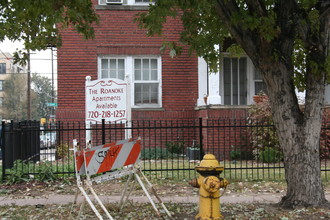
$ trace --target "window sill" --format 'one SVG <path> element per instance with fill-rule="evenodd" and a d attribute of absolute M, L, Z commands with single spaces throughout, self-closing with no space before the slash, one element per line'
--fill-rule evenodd
<path fill-rule="evenodd" d="M 118 11 L 125 10 L 133 10 L 131 11 L 137 10 L 135 11 L 147 10 L 149 9 L 149 5 L 96 5 L 95 8 L 97 10 L 120 10 Z"/>
<path fill-rule="evenodd" d="M 204 105 L 206 106 L 201 106 L 195 107 L 195 110 L 200 110 L 217 109 L 249 109 L 250 107 L 250 105 Z"/>
<path fill-rule="evenodd" d="M 155 108 L 149 107 L 132 107 L 132 111 L 165 111 L 165 109 L 160 107 L 153 107 Z"/>

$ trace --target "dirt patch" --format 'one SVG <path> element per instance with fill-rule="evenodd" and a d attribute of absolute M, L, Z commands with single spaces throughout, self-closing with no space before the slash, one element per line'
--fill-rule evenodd
<path fill-rule="evenodd" d="M 221 207 L 221 212 L 225 219 L 232 219 L 247 220 L 251 219 L 272 220 L 290 220 L 294 219 L 305 220 L 309 220 L 330 219 L 330 211 L 326 209 L 317 209 L 313 208 L 307 209 L 285 210 L 271 204 L 253 203 L 255 204 L 223 204 Z M 80 206 L 62 205 L 46 205 L 44 206 L 4 206 L 0 207 L 0 216 L 5 219 L 69 219 L 70 215 L 74 219 L 97 219 L 92 210 L 86 205 L 82 213 L 79 215 Z M 112 204 L 106 204 L 106 208 L 114 219 L 141 220 L 165 220 L 170 219 L 161 209 L 159 217 L 150 204 L 135 203 L 126 205 L 122 210 L 119 210 L 118 204 Z M 166 206 L 173 217 L 172 219 L 181 220 L 189 220 L 194 219 L 198 212 L 198 204 L 182 203 L 179 204 L 167 203 Z M 105 219 L 106 217 L 101 210 L 99 210 Z"/>
<path fill-rule="evenodd" d="M 34 181 L 19 183 L 11 185 L 1 185 L 0 195 L 5 196 L 12 198 L 26 198 L 27 196 L 36 197 L 45 197 L 54 194 L 75 194 L 78 189 L 76 183 L 74 179 L 69 180 L 52 182 L 40 182 Z M 160 183 L 153 183 L 153 186 L 159 195 L 174 196 L 180 196 L 197 195 L 198 189 L 193 188 L 186 182 L 165 182 Z M 99 195 L 121 195 L 126 183 L 126 179 L 119 179 L 97 184 L 93 184 L 93 187 L 98 194 Z M 137 182 L 133 186 L 132 195 L 143 195 L 143 191 Z"/>

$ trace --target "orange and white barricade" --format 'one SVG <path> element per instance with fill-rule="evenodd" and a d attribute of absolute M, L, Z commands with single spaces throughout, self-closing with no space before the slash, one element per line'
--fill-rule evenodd
<path fill-rule="evenodd" d="M 129 175 L 129 177 L 122 195 L 120 203 L 121 209 L 128 198 L 130 193 L 127 194 L 127 189 L 132 181 L 136 179 L 145 193 L 156 212 L 160 217 L 160 213 L 155 204 L 147 189 L 143 183 L 139 175 L 141 175 L 149 188 L 163 208 L 168 216 L 172 217 L 160 198 L 157 194 L 152 185 L 141 171 L 137 165 L 141 153 L 140 140 L 134 141 L 127 139 L 128 140 L 123 140 L 112 143 L 102 145 L 79 151 L 77 149 L 78 144 L 76 140 L 73 141 L 74 148 L 75 166 L 77 182 L 77 185 L 79 189 L 92 209 L 99 219 L 103 219 L 103 217 L 95 207 L 92 201 L 89 197 L 84 188 L 86 185 L 109 219 L 113 219 L 95 192 L 92 186 L 92 182 L 98 183 L 111 180 Z M 86 176 L 85 181 L 82 181 L 82 175 Z M 129 192 L 131 192 L 133 186 L 132 184 Z M 77 193 L 75 200 L 76 201 L 78 195 Z"/>

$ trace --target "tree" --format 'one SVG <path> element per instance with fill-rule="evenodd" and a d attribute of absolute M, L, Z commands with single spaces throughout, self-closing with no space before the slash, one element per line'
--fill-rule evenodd
<path fill-rule="evenodd" d="M 18 121 L 26 119 L 25 117 L 26 113 L 26 97 L 27 85 L 26 81 L 27 79 L 26 75 L 20 74 L 12 74 L 4 81 L 4 92 L 3 109 L 4 119 Z M 36 74 L 33 74 L 31 81 L 33 85 L 33 90 L 31 94 L 31 115 L 33 120 L 38 120 L 43 117 L 49 117 L 50 113 L 51 113 L 49 108 L 46 103 L 52 101 L 51 94 L 51 82 L 49 78 L 40 76 Z"/>
<path fill-rule="evenodd" d="M 6 37 L 10 40 L 14 41 L 16 40 L 23 41 L 26 50 L 43 50 L 50 46 L 61 46 L 61 36 L 59 30 L 65 28 L 73 28 L 80 33 L 86 38 L 90 38 L 94 37 L 94 31 L 92 24 L 98 20 L 98 18 L 92 6 L 92 1 L 88 0 L 37 0 L 5 0 L 0 2 L 0 41 L 3 41 Z M 28 53 L 22 52 L 23 56 L 19 57 L 19 53 L 15 53 L 14 56 L 16 59 L 20 59 L 24 61 L 28 58 Z"/>
<path fill-rule="evenodd" d="M 210 63 L 213 70 L 217 67 L 221 54 L 213 45 L 223 45 L 228 40 L 240 46 L 251 59 L 257 70 L 261 73 L 266 84 L 275 125 L 284 157 L 285 176 L 287 183 L 287 193 L 282 199 L 280 204 L 285 207 L 310 206 L 319 206 L 327 204 L 321 181 L 319 150 L 319 141 L 326 80 L 329 79 L 330 65 L 329 51 L 330 27 L 330 1 L 316 0 L 219 0 L 215 1 L 203 0 L 161 0 L 151 6 L 148 13 L 142 13 L 137 19 L 141 27 L 148 29 L 148 35 L 162 34 L 163 25 L 169 17 L 175 17 L 180 16 L 184 30 L 179 43 L 166 42 L 173 54 L 177 54 L 180 49 L 180 44 L 189 44 L 191 51 L 196 51 L 198 55 L 202 56 Z M 300 110 L 295 90 L 295 85 L 306 90 L 304 111 Z M 238 47 L 232 46 L 232 50 Z"/>
<path fill-rule="evenodd" d="M 26 114 L 26 92 L 27 88 L 26 83 L 26 76 L 21 74 L 11 74 L 5 81 L 3 87 L 4 85 L 4 96 L 2 108 L 3 108 L 3 114 L 4 114 L 3 118 L 9 120 L 23 120 Z"/>
<path fill-rule="evenodd" d="M 50 114 L 51 114 L 51 110 L 49 106 L 47 106 L 47 103 L 51 103 L 54 98 L 56 97 L 52 97 L 52 87 L 51 80 L 47 77 L 42 76 L 35 74 L 33 74 L 31 79 L 32 85 L 32 87 L 36 95 L 35 101 L 36 113 L 37 113 L 33 118 L 37 119 L 44 118 L 49 118 Z"/>

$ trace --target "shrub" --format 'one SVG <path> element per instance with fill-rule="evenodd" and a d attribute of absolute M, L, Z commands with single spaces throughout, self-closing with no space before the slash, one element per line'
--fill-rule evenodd
<path fill-rule="evenodd" d="M 259 162 L 260 161 L 266 163 L 272 163 L 279 162 L 283 160 L 283 155 L 281 151 L 279 149 L 271 147 L 266 147 L 260 151 L 258 155 Z"/>
<path fill-rule="evenodd" d="M 145 148 L 147 149 L 142 149 L 140 158 L 143 160 L 149 160 L 153 159 L 154 160 L 161 159 L 174 158 L 178 158 L 179 156 L 178 154 L 174 154 L 170 152 L 166 149 L 162 148 Z"/>
<path fill-rule="evenodd" d="M 52 168 L 52 164 L 49 162 L 42 162 L 44 163 L 40 163 L 38 167 L 38 176 L 37 174 L 36 179 L 39 181 L 44 181 L 42 182 L 49 181 L 53 181 L 57 179 L 57 178 L 54 173 Z"/>
<path fill-rule="evenodd" d="M 182 154 L 184 149 L 185 142 L 183 141 L 175 141 L 173 142 L 166 142 L 166 149 L 171 153 L 178 154 Z"/>
<path fill-rule="evenodd" d="M 273 125 L 273 120 L 271 110 L 269 103 L 268 97 L 264 95 L 260 102 L 253 104 L 249 110 L 248 122 L 250 126 L 250 141 L 254 149 L 255 158 L 260 158 L 259 155 L 262 151 L 262 149 L 267 147 L 276 149 L 274 151 L 280 151 L 279 140 L 274 126 L 270 126 Z M 330 159 L 330 120 L 329 122 L 330 114 L 330 109 L 325 109 L 323 113 L 323 124 L 320 136 L 320 159 Z M 267 127 L 260 128 L 260 126 L 265 126 Z"/>
<path fill-rule="evenodd" d="M 330 115 L 330 111 L 327 109 L 326 109 L 323 114 L 323 122 L 324 122 L 322 127 L 320 139 L 320 158 L 323 159 L 329 159 L 330 157 L 330 120 L 329 122 Z"/>
<path fill-rule="evenodd" d="M 8 184 L 12 184 L 16 183 L 25 182 L 29 181 L 29 176 L 26 174 L 29 173 L 29 166 L 31 166 L 27 163 L 25 163 L 21 160 L 17 160 L 13 162 L 15 163 L 11 169 L 9 169 L 8 176 L 6 176 L 6 183 Z"/>
<path fill-rule="evenodd" d="M 243 150 L 244 151 L 238 150 L 233 150 L 230 152 L 230 156 L 231 160 L 249 160 L 253 159 L 253 153 L 251 151 L 247 151 Z"/>
<path fill-rule="evenodd" d="M 68 157 L 69 155 L 69 148 L 70 148 L 68 144 L 61 144 L 57 146 L 56 149 L 56 159 L 64 159 Z"/>
<path fill-rule="evenodd" d="M 273 125 L 273 120 L 271 110 L 269 103 L 268 97 L 264 95 L 264 97 L 258 102 L 252 105 L 248 113 L 248 125 L 250 126 L 249 130 L 250 134 L 250 141 L 253 147 L 253 152 L 255 159 L 259 159 L 259 156 L 263 149 L 273 148 L 279 151 L 280 147 L 279 144 L 279 140 L 276 131 L 275 127 Z"/>

